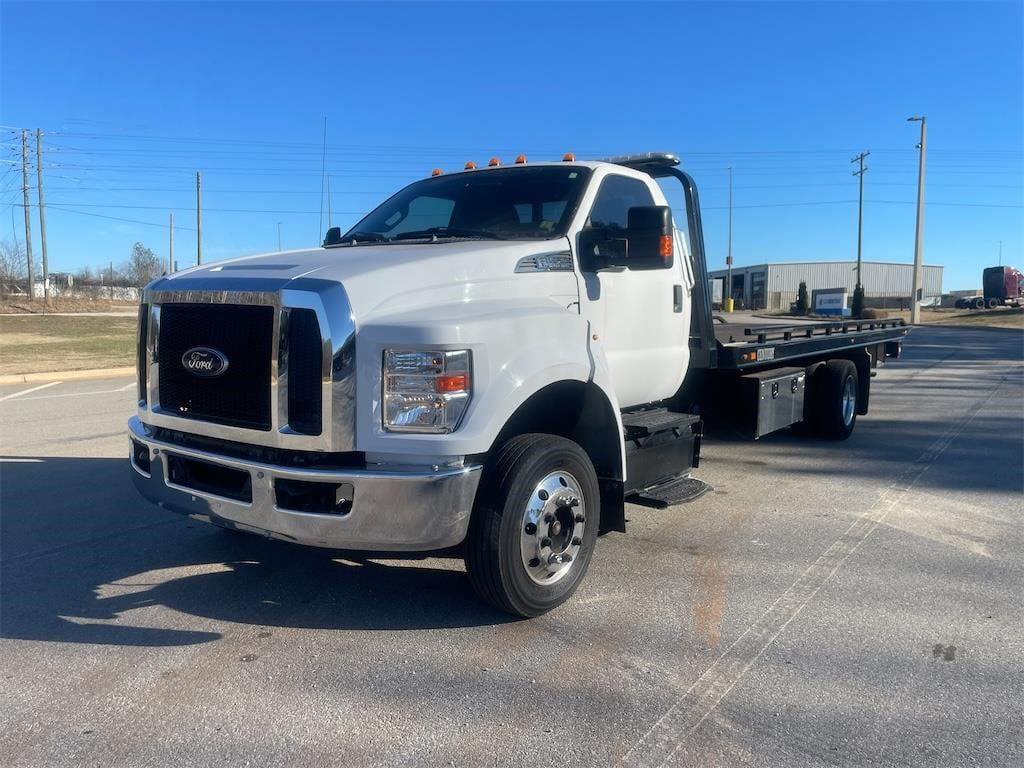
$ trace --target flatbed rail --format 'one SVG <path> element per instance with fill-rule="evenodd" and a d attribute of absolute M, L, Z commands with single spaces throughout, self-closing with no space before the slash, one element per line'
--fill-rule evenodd
<path fill-rule="evenodd" d="M 895 356 L 898 352 L 898 343 L 910 329 L 902 319 L 846 320 L 836 322 L 822 322 L 766 326 L 720 325 L 714 328 L 718 350 L 716 368 L 748 369 L 758 367 L 776 367 L 783 361 L 811 358 L 823 358 L 839 351 L 896 343 L 895 347 L 877 351 L 878 356 Z"/>
<path fill-rule="evenodd" d="M 729 343 L 738 343 L 745 342 L 763 344 L 769 341 L 790 341 L 795 338 L 811 338 L 817 335 L 829 336 L 840 333 L 845 334 L 852 332 L 874 331 L 882 329 L 907 327 L 902 319 L 877 320 L 854 320 L 838 322 L 812 323 L 802 323 L 790 326 L 776 325 L 744 328 L 744 338 L 737 339 L 730 336 Z M 755 340 L 748 337 L 757 337 Z"/>

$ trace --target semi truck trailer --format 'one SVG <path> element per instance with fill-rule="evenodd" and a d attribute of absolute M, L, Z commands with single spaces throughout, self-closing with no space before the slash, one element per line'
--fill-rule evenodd
<path fill-rule="evenodd" d="M 975 309 L 995 309 L 1003 306 L 1018 307 L 1024 305 L 1024 274 L 1012 267 L 996 266 L 983 269 L 983 281 L 982 295 L 958 299 L 955 303 L 956 308 Z"/>
<path fill-rule="evenodd" d="M 754 439 L 796 425 L 808 436 L 843 441 L 868 411 L 871 379 L 886 358 L 898 357 L 907 328 L 897 319 L 780 325 L 723 322 L 712 313 L 697 186 L 672 153 L 644 153 L 599 161 L 517 162 L 432 174 L 401 189 L 345 232 L 332 227 L 320 247 L 232 259 L 160 277 L 145 288 L 138 321 L 138 413 L 129 420 L 130 473 L 140 494 L 161 507 L 227 528 L 316 547 L 374 553 L 458 553 L 477 594 L 503 611 L 527 618 L 545 613 L 569 598 L 584 578 L 600 534 L 625 531 L 627 502 L 662 508 L 697 498 L 707 487 L 696 476 L 705 424 L 742 431 Z M 681 201 L 673 211 L 667 193 Z"/>

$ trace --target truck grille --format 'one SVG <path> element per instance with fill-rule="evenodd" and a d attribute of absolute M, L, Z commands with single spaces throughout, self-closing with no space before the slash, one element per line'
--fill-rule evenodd
<path fill-rule="evenodd" d="M 161 304 L 158 347 L 159 369 L 159 402 L 162 409 L 178 416 L 233 426 L 267 431 L 271 429 L 271 370 L 273 343 L 274 307 L 261 305 L 197 304 L 169 304 Z M 226 370 L 218 376 L 200 376 L 186 369 L 182 362 L 183 354 L 194 347 L 206 347 L 219 351 L 228 361 Z"/>

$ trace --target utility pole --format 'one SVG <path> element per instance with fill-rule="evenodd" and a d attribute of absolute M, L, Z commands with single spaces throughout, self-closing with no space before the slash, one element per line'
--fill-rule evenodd
<path fill-rule="evenodd" d="M 49 282 L 47 247 L 43 184 L 43 175 L 41 141 L 41 130 L 37 128 L 36 136 L 37 142 L 37 191 L 40 226 L 42 268 L 44 287 L 44 305 L 49 303 Z"/>
<path fill-rule="evenodd" d="M 279 253 L 282 249 L 281 242 L 281 223 L 280 220 L 277 224 L 277 244 Z"/>
<path fill-rule="evenodd" d="M 870 151 L 864 151 L 852 159 L 850 163 L 859 163 L 859 169 L 852 174 L 859 177 L 859 199 L 858 218 L 856 284 L 856 290 L 862 290 L 862 240 L 863 206 L 864 174 L 868 169 L 864 163 L 865 158 L 870 155 Z"/>
<path fill-rule="evenodd" d="M 168 268 L 168 275 L 174 271 L 174 214 L 172 210 L 169 215 L 169 245 Z"/>
<path fill-rule="evenodd" d="M 22 134 L 23 185 L 23 198 L 26 244 L 26 255 L 28 275 L 28 298 L 30 302 L 34 300 L 33 281 L 33 273 L 34 269 L 32 251 L 31 224 L 28 173 L 28 147 L 27 130 L 23 129 Z"/>
<path fill-rule="evenodd" d="M 202 263 L 202 238 L 201 231 L 202 227 L 201 200 L 201 172 L 196 172 L 196 191 L 197 195 L 196 210 L 197 232 L 197 265 Z"/>
<path fill-rule="evenodd" d="M 110 300 L 113 301 L 114 299 L 114 278 L 113 265 L 112 260 L 109 265 L 109 272 L 110 294 Z"/>
<path fill-rule="evenodd" d="M 723 293 L 723 305 L 728 301 L 727 311 L 731 310 L 731 305 L 733 297 L 732 276 L 732 266 L 733 262 L 732 251 L 732 217 L 733 195 L 733 180 L 732 167 L 729 167 L 729 194 L 728 217 L 728 234 L 727 257 L 726 261 L 727 267 L 727 284 L 726 289 Z"/>
<path fill-rule="evenodd" d="M 322 161 L 321 186 L 320 195 L 320 207 L 319 230 L 317 236 L 317 242 L 320 242 L 324 235 L 323 222 L 324 194 L 324 187 L 326 175 L 326 146 L 327 124 L 327 119 L 325 114 L 323 128 Z"/>
<path fill-rule="evenodd" d="M 911 305 L 911 324 L 916 324 L 920 322 L 920 318 L 921 282 L 922 261 L 923 255 L 924 193 L 926 158 L 926 116 L 922 115 L 908 118 L 909 122 L 921 122 L 921 128 L 919 150 L 919 165 L 916 224 L 915 233 L 915 248 Z"/>

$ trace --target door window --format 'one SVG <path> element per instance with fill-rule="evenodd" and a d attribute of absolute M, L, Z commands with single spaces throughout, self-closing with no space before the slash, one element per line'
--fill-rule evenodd
<path fill-rule="evenodd" d="M 603 180 L 592 208 L 587 224 L 587 228 L 624 232 L 627 228 L 628 210 L 633 207 L 654 205 L 654 199 L 647 185 L 643 181 L 620 175 L 610 175 Z"/>

